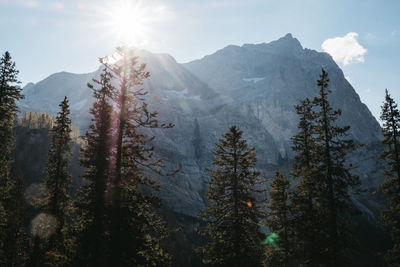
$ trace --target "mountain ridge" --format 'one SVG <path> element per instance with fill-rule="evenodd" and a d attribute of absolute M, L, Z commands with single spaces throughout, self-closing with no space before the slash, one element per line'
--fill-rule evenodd
<path fill-rule="evenodd" d="M 144 83 L 144 87 L 150 92 L 147 97 L 150 108 L 159 111 L 159 121 L 175 123 L 175 127 L 166 131 L 148 130 L 156 138 L 154 142 L 158 155 L 166 159 L 167 169 L 181 168 L 181 172 L 168 179 L 160 178 L 164 189 L 160 193 L 161 199 L 176 212 L 194 216 L 204 207 L 203 195 L 206 189 L 206 182 L 209 178 L 204 169 L 211 164 L 211 152 L 220 136 L 225 133 L 230 125 L 235 124 L 244 131 L 244 135 L 250 145 L 256 147 L 259 161 L 258 167 L 265 176 L 270 177 L 276 169 L 289 169 L 288 165 L 293 156 L 290 139 L 297 131 L 297 116 L 293 107 L 306 97 L 312 98 L 318 94 L 316 83 L 322 67 L 327 70 L 331 79 L 330 87 L 332 91 L 330 99 L 334 108 L 340 108 L 344 111 L 340 123 L 351 125 L 351 137 L 371 147 L 378 143 L 381 136 L 379 124 L 359 97 L 338 66 L 328 54 L 302 48 L 300 42 L 290 34 L 272 42 L 252 45 L 228 46 L 212 54 L 191 62 L 180 64 L 169 54 L 156 54 L 143 50 L 136 50 L 141 62 L 145 62 L 151 75 Z M 27 93 L 25 99 L 19 102 L 22 111 L 48 112 L 53 115 L 58 111 L 58 104 L 66 94 L 70 101 L 72 121 L 84 131 L 90 120 L 88 113 L 92 101 L 91 92 L 85 85 L 95 76 L 99 74 L 100 69 L 88 74 L 57 73 L 23 90 Z M 377 162 L 373 159 L 378 152 L 370 150 L 371 159 L 363 159 L 361 168 L 368 170 L 361 174 L 367 190 L 371 192 L 379 182 Z M 365 211 L 376 204 L 366 202 Z M 196 123 L 199 128 L 199 137 L 195 136 Z M 196 148 L 201 147 L 201 153 L 195 152 Z M 194 139 L 201 143 L 194 145 Z M 354 161 L 362 159 L 356 157 Z"/>

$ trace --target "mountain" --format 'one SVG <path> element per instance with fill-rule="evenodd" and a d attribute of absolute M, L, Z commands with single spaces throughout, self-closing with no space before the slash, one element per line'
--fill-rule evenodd
<path fill-rule="evenodd" d="M 331 100 L 332 105 L 343 110 L 343 122 L 352 126 L 351 134 L 353 138 L 363 143 L 375 142 L 381 135 L 380 126 L 360 99 L 356 92 L 345 78 L 342 71 L 327 53 L 321 53 L 303 48 L 298 40 L 287 34 L 286 36 L 276 41 L 266 44 L 246 44 L 242 46 L 229 46 L 201 59 L 190 62 L 183 66 L 207 83 L 233 105 L 238 104 L 251 103 L 249 112 L 261 120 L 261 124 L 267 126 L 274 139 L 279 143 L 281 154 L 291 153 L 289 148 L 284 146 L 296 130 L 296 121 L 293 106 L 306 97 L 313 98 L 317 93 L 316 81 L 323 67 L 329 74 L 332 93 Z M 281 113 L 281 117 L 276 113 Z"/>
<path fill-rule="evenodd" d="M 355 171 L 360 175 L 364 188 L 371 194 L 381 182 L 381 165 L 375 161 L 380 150 L 379 142 L 382 138 L 380 126 L 365 104 L 361 102 L 360 98 L 354 89 L 344 76 L 342 71 L 329 54 L 303 48 L 298 40 L 288 34 L 278 40 L 269 43 L 255 44 L 246 44 L 242 46 L 231 45 L 201 59 L 184 64 L 185 68 L 205 82 L 219 94 L 223 103 L 216 112 L 212 112 L 211 117 L 216 118 L 227 128 L 227 124 L 237 124 L 245 130 L 246 136 L 257 149 L 260 163 L 268 163 L 278 165 L 281 158 L 293 159 L 293 155 L 290 138 L 297 133 L 298 118 L 295 112 L 294 106 L 307 97 L 311 99 L 319 93 L 316 83 L 323 67 L 329 74 L 330 81 L 329 88 L 333 93 L 328 97 L 334 108 L 339 108 L 343 111 L 339 124 L 351 126 L 350 135 L 355 141 L 365 145 L 357 155 L 353 155 L 352 160 L 360 167 Z M 279 169 L 276 165 L 271 169 Z M 362 202 L 370 197 L 365 197 Z"/>
<path fill-rule="evenodd" d="M 269 43 L 237 45 L 231 45 L 201 59 L 184 64 L 178 64 L 172 56 L 165 54 L 155 54 L 142 50 L 135 50 L 141 61 L 146 63 L 151 76 L 144 84 L 149 93 L 147 97 L 151 108 L 159 111 L 159 121 L 175 123 L 175 127 L 167 130 L 148 130 L 156 137 L 155 142 L 156 152 L 164 159 L 168 170 L 181 169 L 178 174 L 168 177 L 160 177 L 163 187 L 160 195 L 163 200 L 174 212 L 195 217 L 204 206 L 203 196 L 207 187 L 206 182 L 209 178 L 205 170 L 211 163 L 211 152 L 219 138 L 233 123 L 244 131 L 244 136 L 251 146 L 256 147 L 258 158 L 258 167 L 263 176 L 272 178 L 274 171 L 279 170 L 289 174 L 293 155 L 290 138 L 297 132 L 298 119 L 293 107 L 306 97 L 311 99 L 318 94 L 316 82 L 323 67 L 329 74 L 331 95 L 329 99 L 333 107 L 342 109 L 343 113 L 339 123 L 343 125 L 351 125 L 350 135 L 356 142 L 365 144 L 357 154 L 351 155 L 350 159 L 360 167 L 355 171 L 361 177 L 363 193 L 354 196 L 354 202 L 362 211 L 367 222 L 366 231 L 374 231 L 371 239 L 380 241 L 382 227 L 378 219 L 382 204 L 379 199 L 370 196 L 381 182 L 381 165 L 375 161 L 380 151 L 381 128 L 378 123 L 351 85 L 345 78 L 342 71 L 329 54 L 303 48 L 298 40 L 289 34 L 277 40 Z M 58 110 L 58 104 L 65 95 L 70 99 L 72 123 L 79 125 L 83 132 L 87 128 L 89 120 L 88 111 L 92 102 L 91 92 L 86 85 L 94 77 L 99 76 L 100 69 L 90 74 L 55 73 L 37 84 L 29 84 L 23 90 L 26 98 L 19 103 L 20 109 L 55 114 Z"/>

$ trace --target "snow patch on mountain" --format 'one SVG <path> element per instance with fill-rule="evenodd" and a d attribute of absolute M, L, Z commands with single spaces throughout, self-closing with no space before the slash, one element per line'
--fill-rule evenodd
<path fill-rule="evenodd" d="M 267 77 L 256 77 L 252 78 L 243 78 L 242 80 L 246 82 L 255 83 L 256 83 L 265 79 Z"/>

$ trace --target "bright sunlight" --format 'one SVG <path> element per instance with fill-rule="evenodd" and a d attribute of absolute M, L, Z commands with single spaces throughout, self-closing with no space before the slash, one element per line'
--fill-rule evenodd
<path fill-rule="evenodd" d="M 142 45 L 148 42 L 151 37 L 154 30 L 152 27 L 152 23 L 157 20 L 161 19 L 164 14 L 163 12 L 164 6 L 147 6 L 141 1 L 113 1 L 105 11 L 106 19 L 106 24 L 109 26 L 110 34 L 114 36 L 122 45 Z"/>

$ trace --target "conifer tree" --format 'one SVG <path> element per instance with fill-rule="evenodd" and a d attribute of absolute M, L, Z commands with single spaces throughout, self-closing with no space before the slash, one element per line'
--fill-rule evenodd
<path fill-rule="evenodd" d="M 10 191 L 12 187 L 12 183 L 10 175 L 10 154 L 13 147 L 14 140 L 13 129 L 13 125 L 17 110 L 16 101 L 22 98 L 21 90 L 19 86 L 19 82 L 17 78 L 18 72 L 15 68 L 15 64 L 12 60 L 9 52 L 5 52 L 5 53 L 0 60 L 0 192 L 1 200 L 0 205 L 2 205 L 6 213 L 8 209 L 7 204 L 10 200 Z"/>
<path fill-rule="evenodd" d="M 107 189 L 107 185 L 110 175 L 110 160 L 111 138 L 112 103 L 115 92 L 115 88 L 111 82 L 113 76 L 109 69 L 108 64 L 102 60 L 100 60 L 104 67 L 99 80 L 95 79 L 92 81 L 100 88 L 95 88 L 93 84 L 88 84 L 88 87 L 93 90 L 93 96 L 95 100 L 90 110 L 92 117 L 89 129 L 84 138 L 86 143 L 82 150 L 83 156 L 81 163 L 85 167 L 84 182 L 78 193 L 77 210 L 77 219 L 75 223 L 76 247 L 76 251 L 73 263 L 77 266 L 111 266 L 109 249 L 106 247 L 110 245 L 108 234 L 108 222 L 106 208 L 107 197 L 108 193 Z"/>
<path fill-rule="evenodd" d="M 30 240 L 29 234 L 26 225 L 29 218 L 27 217 L 28 213 L 28 208 L 25 201 L 24 195 L 26 186 L 21 173 L 18 169 L 12 180 L 12 184 L 10 192 L 10 199 L 7 204 L 8 208 L 7 215 L 7 235 L 4 244 L 5 246 L 6 262 L 5 266 L 24 266 L 27 259 L 30 246 L 29 242 Z"/>
<path fill-rule="evenodd" d="M 194 154 L 196 159 L 200 159 L 202 155 L 203 151 L 202 150 L 202 140 L 200 132 L 200 127 L 197 118 L 195 120 L 195 125 L 194 134 L 193 132 L 194 138 L 192 139 L 192 143 L 194 147 Z"/>
<path fill-rule="evenodd" d="M 13 131 L 14 121 L 16 117 L 17 107 L 16 101 L 23 98 L 17 77 L 18 73 L 12 60 L 9 52 L 5 52 L 0 61 L 0 211 L 2 214 L 1 224 L 5 227 L 0 227 L 0 250 L 1 260 L 8 266 L 13 266 L 17 264 L 16 259 L 17 248 L 20 240 L 22 229 L 22 219 L 14 217 L 19 214 L 20 209 L 14 211 L 16 202 L 18 204 L 21 190 L 18 176 L 13 179 L 10 175 L 10 165 L 11 161 L 10 154 L 14 146 L 14 136 Z"/>
<path fill-rule="evenodd" d="M 322 73 L 317 83 L 319 89 L 319 96 L 314 98 L 313 103 L 315 107 L 314 116 L 315 153 L 314 161 L 318 168 L 319 181 L 318 183 L 318 194 L 316 197 L 318 208 L 318 217 L 323 219 L 320 224 L 324 226 L 323 233 L 326 239 L 322 241 L 321 248 L 323 253 L 321 259 L 327 261 L 319 263 L 331 266 L 339 266 L 344 264 L 345 259 L 344 252 L 352 247 L 353 238 L 347 238 L 351 235 L 348 229 L 348 223 L 346 214 L 351 211 L 350 194 L 350 190 L 359 184 L 359 177 L 352 174 L 351 171 L 354 167 L 346 161 L 346 155 L 354 150 L 356 147 L 353 140 L 345 138 L 350 126 L 341 127 L 337 125 L 337 121 L 341 114 L 341 110 L 333 110 L 328 100 L 328 95 L 330 91 L 328 88 L 329 79 L 327 74 L 322 68 Z"/>
<path fill-rule="evenodd" d="M 316 215 L 316 210 L 315 203 L 318 190 L 319 177 L 314 159 L 316 151 L 315 148 L 314 131 L 313 122 L 314 124 L 313 107 L 311 101 L 307 98 L 294 108 L 299 116 L 299 133 L 292 138 L 293 145 L 292 148 L 296 153 L 294 159 L 292 175 L 299 180 L 291 196 L 291 207 L 293 219 L 293 226 L 295 233 L 295 241 L 293 244 L 294 252 L 293 252 L 297 262 L 303 264 L 313 267 L 318 260 L 316 259 L 320 254 L 321 245 L 317 242 L 321 239 L 319 230 L 321 226 Z"/>
<path fill-rule="evenodd" d="M 17 106 L 16 101 L 23 98 L 19 85 L 20 83 L 17 78 L 19 72 L 15 68 L 15 62 L 12 62 L 9 52 L 5 52 L 5 53 L 0 60 L 0 151 L 2 156 L 1 160 L 6 162 L 6 165 L 8 165 L 9 158 L 9 154 L 13 147 L 14 138 L 13 133 L 13 125 L 17 110 Z M 6 170 L 1 169 L 0 173 L 4 175 L 8 173 Z"/>
<path fill-rule="evenodd" d="M 246 140 L 242 139 L 242 132 L 236 126 L 232 126 L 228 133 L 224 134 L 216 145 L 213 161 L 214 169 L 208 169 L 211 178 L 206 196 L 208 202 L 205 210 L 201 212 L 200 217 L 207 224 L 199 233 L 210 240 L 197 250 L 203 254 L 203 262 L 212 266 L 262 266 L 264 249 L 262 245 L 263 235 L 260 231 L 259 223 L 264 214 L 262 202 L 256 201 L 255 194 L 261 192 L 254 187 L 265 182 L 259 178 L 259 173 L 255 171 L 256 157 L 255 149 L 248 147 Z"/>
<path fill-rule="evenodd" d="M 112 202 L 110 206 L 111 226 L 110 232 L 111 244 L 111 258 L 113 263 L 122 266 L 134 265 L 139 266 L 168 266 L 170 262 L 170 257 L 162 247 L 161 241 L 169 234 L 165 226 L 163 220 L 155 214 L 155 209 L 160 207 L 160 201 L 154 194 L 153 190 L 159 190 L 159 185 L 155 180 L 147 176 L 147 171 L 153 171 L 161 174 L 162 161 L 153 157 L 153 147 L 150 142 L 155 138 L 145 134 L 144 128 L 170 128 L 173 124 L 159 124 L 156 118 L 158 112 L 150 112 L 145 99 L 147 93 L 143 87 L 143 80 L 150 76 L 145 70 L 146 64 L 138 64 L 138 57 L 133 56 L 132 50 L 126 47 L 118 49 L 121 60 L 112 67 L 113 74 L 119 82 L 116 101 L 117 105 L 116 115 L 117 129 L 115 136 L 116 140 L 115 154 L 112 155 L 116 162 L 113 169 L 112 190 Z"/>
<path fill-rule="evenodd" d="M 272 246 L 267 246 L 266 259 L 266 266 L 291 266 L 292 262 L 294 244 L 291 212 L 289 204 L 289 189 L 290 183 L 281 173 L 277 172 L 274 177 L 271 183 L 270 199 L 267 208 L 268 208 L 267 215 L 266 225 L 269 229 L 270 233 L 277 235 L 276 243 Z"/>
<path fill-rule="evenodd" d="M 389 266 L 399 266 L 400 258 L 400 113 L 397 105 L 386 89 L 385 94 L 385 101 L 382 107 L 381 118 L 383 122 L 382 130 L 384 138 L 382 142 L 386 147 L 386 150 L 380 155 L 380 159 L 388 164 L 384 172 L 386 178 L 385 182 L 380 186 L 379 190 L 385 194 L 388 204 L 389 209 L 383 212 L 382 213 L 383 222 L 387 225 L 391 227 L 391 234 L 394 245 L 387 253 L 384 257 Z"/>
<path fill-rule="evenodd" d="M 47 166 L 47 176 L 44 181 L 45 186 L 47 190 L 48 196 L 47 202 L 43 208 L 43 212 L 50 214 L 56 219 L 57 225 L 55 233 L 51 235 L 46 245 L 46 250 L 47 256 L 45 260 L 46 264 L 52 266 L 61 266 L 67 262 L 70 247 L 68 239 L 68 226 L 72 209 L 72 200 L 69 194 L 72 182 L 71 175 L 69 171 L 71 155 L 71 121 L 69 117 L 70 112 L 67 98 L 66 96 L 59 106 L 61 110 L 56 118 L 55 124 L 52 130 L 51 145 L 48 155 Z"/>
<path fill-rule="evenodd" d="M 75 264 L 90 266 L 169 266 L 170 256 L 161 248 L 161 240 L 166 237 L 168 232 L 162 220 L 154 212 L 160 205 L 160 201 L 151 190 L 160 188 L 155 180 L 147 177 L 147 170 L 151 170 L 161 174 L 162 160 L 153 159 L 153 148 L 150 143 L 154 139 L 143 132 L 143 128 L 169 128 L 173 125 L 159 124 L 156 119 L 157 113 L 148 111 L 147 105 L 144 99 L 146 93 L 142 87 L 142 80 L 150 75 L 144 71 L 145 65 L 136 67 L 138 57 L 132 57 L 131 50 L 123 48 L 118 50 L 122 60 L 113 65 L 109 65 L 105 59 L 100 61 L 105 66 L 100 81 L 94 80 L 101 88 L 93 90 L 96 101 L 90 111 L 93 117 L 89 132 L 85 135 L 87 144 L 83 151 L 84 155 L 82 162 L 85 168 L 85 178 L 88 182 L 80 188 L 78 204 L 78 219 L 75 227 L 78 235 Z M 113 79 L 119 83 L 115 87 L 112 82 Z"/>
<path fill-rule="evenodd" d="M 7 236 L 6 234 L 7 232 L 7 214 L 2 204 L 0 202 L 0 249 L 1 247 L 0 254 L 0 266 L 6 266 L 6 253 L 4 249 L 5 247 L 5 240 Z"/>

